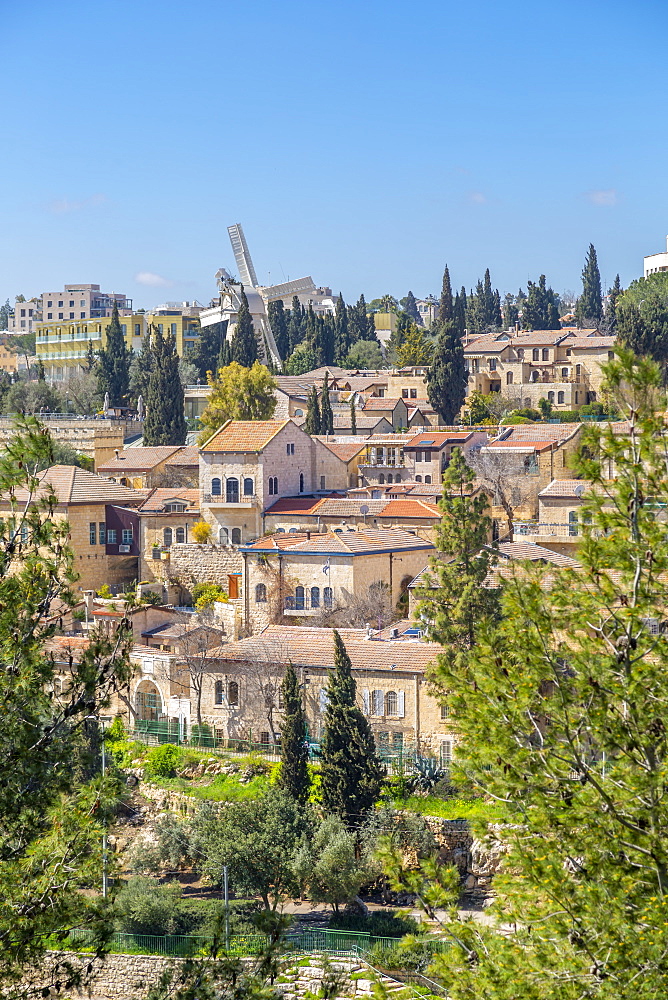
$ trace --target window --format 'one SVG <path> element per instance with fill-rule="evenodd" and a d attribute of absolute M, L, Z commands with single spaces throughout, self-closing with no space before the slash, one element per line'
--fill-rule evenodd
<path fill-rule="evenodd" d="M 576 364 L 575 368 L 576 370 L 576 376 L 580 376 L 581 374 L 581 366 L 580 364 Z"/>
<path fill-rule="evenodd" d="M 102 546 L 106 541 L 106 526 L 105 522 L 100 522 L 98 526 L 99 536 L 99 542 Z"/>
<path fill-rule="evenodd" d="M 440 753 L 441 766 L 446 767 L 451 763 L 453 754 L 452 743 L 451 739 L 441 741 Z"/>
<path fill-rule="evenodd" d="M 304 492 L 304 477 L 303 473 L 300 473 L 299 480 L 299 491 L 300 493 Z"/>
<path fill-rule="evenodd" d="M 222 491 L 221 488 L 221 479 L 217 477 L 212 479 L 211 484 L 211 496 L 220 496 Z"/>
<path fill-rule="evenodd" d="M 132 544 L 133 540 L 133 527 L 127 528 L 122 528 L 122 544 Z"/>
<path fill-rule="evenodd" d="M 402 389 L 402 398 L 409 398 L 409 390 L 407 389 Z"/>
<path fill-rule="evenodd" d="M 215 705 L 222 705 L 224 702 L 224 685 L 222 680 L 216 680 L 215 683 Z"/>
<path fill-rule="evenodd" d="M 324 476 L 320 476 L 320 489 L 325 491 L 326 487 L 326 477 Z"/>
<path fill-rule="evenodd" d="M 417 389 L 411 387 L 410 392 L 410 398 L 415 399 L 417 398 Z"/>
<path fill-rule="evenodd" d="M 62 312 L 59 312 L 58 315 L 58 319 L 61 320 L 65 317 L 64 316 Z"/>
<path fill-rule="evenodd" d="M 172 322 L 171 327 L 171 332 L 172 336 L 176 337 L 177 331 L 177 324 Z"/>
<path fill-rule="evenodd" d="M 231 536 L 231 540 L 232 544 L 241 544 L 242 539 L 241 534 L 241 529 L 237 527 L 232 529 Z"/>
<path fill-rule="evenodd" d="M 395 476 L 395 483 L 397 483 L 401 482 L 401 475 L 398 473 L 396 473 Z"/>
<path fill-rule="evenodd" d="M 252 478 L 246 477 L 243 481 L 243 488 L 244 496 L 253 496 L 254 490 L 254 482 Z"/>
<path fill-rule="evenodd" d="M 86 317 L 85 311 L 80 313 L 80 318 L 83 319 L 87 318 Z"/>
<path fill-rule="evenodd" d="M 229 542 L 229 533 L 227 527 L 222 527 L 222 525 L 219 529 L 219 543 L 226 546 Z"/>
<path fill-rule="evenodd" d="M 58 307 L 61 308 L 62 308 L 64 303 L 63 300 L 58 300 Z"/>
<path fill-rule="evenodd" d="M 553 403 L 554 403 L 555 399 L 555 394 L 553 391 L 549 391 L 547 395 L 548 402 Z"/>
<path fill-rule="evenodd" d="M 260 743 L 266 745 L 270 745 L 270 735 L 268 731 L 262 731 L 260 734 Z"/>
<path fill-rule="evenodd" d="M 52 307 L 52 300 L 48 300 L 47 303 L 47 307 Z"/>
<path fill-rule="evenodd" d="M 574 537 L 578 535 L 578 516 L 577 511 L 570 511 L 568 520 L 569 526 L 569 536 Z"/>
<path fill-rule="evenodd" d="M 74 300 L 69 300 L 69 305 L 70 307 L 74 307 L 75 303 Z"/>
<path fill-rule="evenodd" d="M 532 360 L 535 361 L 539 361 L 540 359 L 540 352 L 538 348 L 534 348 L 532 352 Z"/>
<path fill-rule="evenodd" d="M 267 599 L 266 585 L 263 583 L 258 583 L 255 588 L 255 603 L 266 603 Z"/>
<path fill-rule="evenodd" d="M 117 529 L 108 529 L 106 535 L 107 544 L 116 544 L 117 540 Z"/>
<path fill-rule="evenodd" d="M 172 527 L 166 527 L 163 531 L 163 543 L 166 548 L 172 545 L 173 536 Z"/>
<path fill-rule="evenodd" d="M 524 349 L 519 349 L 517 350 L 517 354 L 518 360 L 524 360 Z"/>
<path fill-rule="evenodd" d="M 239 480 L 235 477 L 229 477 L 226 481 L 226 503 L 238 503 L 239 499 Z"/>
<path fill-rule="evenodd" d="M 380 484 L 384 484 L 385 482 L 385 476 L 382 472 L 379 476 L 379 482 Z"/>
<path fill-rule="evenodd" d="M 269 477 L 269 495 L 278 495 L 278 477 Z"/>
<path fill-rule="evenodd" d="M 294 443 L 288 443 L 286 446 L 286 451 L 287 455 L 294 455 L 295 451 L 295 447 Z"/>
<path fill-rule="evenodd" d="M 384 693 L 380 690 L 374 690 L 372 693 L 372 710 L 374 715 L 379 716 L 384 716 Z"/>
<path fill-rule="evenodd" d="M 185 543 L 185 530 L 182 526 L 176 529 L 176 543 Z"/>
<path fill-rule="evenodd" d="M 331 608 L 333 603 L 333 593 L 331 587 L 325 587 L 323 591 L 323 602 L 325 608 Z"/>
<path fill-rule="evenodd" d="M 320 588 L 316 586 L 311 588 L 311 608 L 320 608 Z"/>
<path fill-rule="evenodd" d="M 388 474 L 387 477 L 387 483 L 390 484 L 393 482 L 393 476 L 392 474 Z"/>
<path fill-rule="evenodd" d="M 415 481 L 421 483 L 422 481 L 422 476 L 420 475 L 416 475 L 415 477 Z"/>
<path fill-rule="evenodd" d="M 305 607 L 305 591 L 303 586 L 300 585 L 295 588 L 295 610 L 303 610 Z"/>
<path fill-rule="evenodd" d="M 569 369 L 566 367 L 562 367 L 561 372 L 562 377 L 564 378 L 568 378 L 569 373 Z"/>
<path fill-rule="evenodd" d="M 392 746 L 393 750 L 398 751 L 403 750 L 403 733 L 399 732 L 392 733 Z"/>
<path fill-rule="evenodd" d="M 239 702 L 239 687 L 238 682 L 234 681 L 229 681 L 228 686 L 228 701 L 229 705 L 234 706 L 238 706 Z"/>
<path fill-rule="evenodd" d="M 134 326 L 134 332 L 135 336 L 140 336 L 141 334 L 141 327 L 139 323 L 135 323 Z"/>
<path fill-rule="evenodd" d="M 565 400 L 565 395 L 563 391 L 559 391 L 557 396 L 557 400 L 558 404 L 563 404 Z"/>
<path fill-rule="evenodd" d="M 398 704 L 397 693 L 394 691 L 388 691 L 385 695 L 385 714 L 388 716 L 394 716 L 398 715 Z"/>
<path fill-rule="evenodd" d="M 416 451 L 415 459 L 416 463 L 422 462 L 422 452 L 420 451 Z"/>
<path fill-rule="evenodd" d="M 549 361 L 549 349 L 547 348 L 543 348 L 542 351 L 542 360 L 545 361 Z"/>
<path fill-rule="evenodd" d="M 489 358 L 488 361 L 488 366 L 490 371 L 495 371 L 497 367 L 497 359 L 495 358 Z"/>
<path fill-rule="evenodd" d="M 96 539 L 97 527 L 96 523 L 89 523 L 89 541 L 91 545 L 96 545 Z"/>
<path fill-rule="evenodd" d="M 521 502 L 521 491 L 516 487 L 511 488 L 511 504 L 514 506 L 518 506 Z"/>
<path fill-rule="evenodd" d="M 513 384 L 513 372 L 508 372 L 506 376 L 506 384 L 509 385 Z"/>
<path fill-rule="evenodd" d="M 425 484 L 431 484 L 432 480 L 432 479 L 431 475 L 425 475 L 424 480 Z"/>
<path fill-rule="evenodd" d="M 578 404 L 579 400 L 579 393 L 576 389 L 575 394 L 575 404 Z"/>
<path fill-rule="evenodd" d="M 51 312 L 50 311 L 47 315 L 47 319 L 49 319 L 49 320 L 53 318 L 53 316 Z"/>

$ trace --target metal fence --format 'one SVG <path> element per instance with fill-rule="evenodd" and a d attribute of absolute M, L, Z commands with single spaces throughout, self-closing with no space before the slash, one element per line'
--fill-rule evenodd
<path fill-rule="evenodd" d="M 398 950 L 401 938 L 380 937 L 364 932 L 312 928 L 287 934 L 285 953 L 322 953 L 338 955 L 363 956 L 369 954 L 374 946 L 379 946 L 386 951 Z M 205 935 L 170 935 L 164 936 L 117 932 L 111 935 L 108 946 L 111 953 L 158 955 L 172 957 L 185 957 L 205 953 L 212 939 Z M 232 934 L 226 953 L 242 957 L 256 955 L 267 947 L 268 939 L 264 934 Z M 72 929 L 68 940 L 59 946 L 83 951 L 95 947 L 94 933 L 85 929 Z M 435 938 L 430 944 L 436 952 L 446 950 L 450 945 Z"/>
<path fill-rule="evenodd" d="M 221 755 L 257 753 L 280 759 L 281 753 L 281 743 L 256 739 L 250 729 L 247 738 L 229 738 L 217 736 L 209 726 L 192 726 L 189 738 L 184 736 L 177 720 L 166 719 L 157 721 L 138 720 L 127 738 L 155 746 L 166 743 L 202 750 Z M 380 738 L 379 734 L 375 734 L 378 756 L 390 774 L 399 775 L 414 773 L 417 759 L 423 756 L 412 742 L 406 741 L 401 745 L 387 746 Z M 309 757 L 313 760 L 317 760 L 320 752 L 320 741 L 309 741 Z"/>

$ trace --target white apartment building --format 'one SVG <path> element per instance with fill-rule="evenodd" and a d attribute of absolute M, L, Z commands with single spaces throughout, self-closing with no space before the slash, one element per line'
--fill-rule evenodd
<path fill-rule="evenodd" d="M 666 251 L 650 255 L 644 257 L 644 276 L 645 278 L 654 273 L 668 271 L 668 236 L 666 236 Z"/>

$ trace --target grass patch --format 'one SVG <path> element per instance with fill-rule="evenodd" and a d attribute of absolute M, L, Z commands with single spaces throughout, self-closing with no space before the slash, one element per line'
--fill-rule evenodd
<path fill-rule="evenodd" d="M 260 797 L 269 785 L 269 778 L 265 775 L 259 775 L 242 784 L 235 775 L 218 775 L 212 777 L 210 783 L 203 785 L 195 785 L 187 779 L 178 777 L 172 778 L 152 778 L 152 783 L 164 789 L 179 791 L 195 798 L 221 802 L 229 802 L 250 800 Z"/>
<path fill-rule="evenodd" d="M 435 816 L 450 820 L 462 820 L 496 822 L 502 822 L 508 818 L 502 805 L 487 802 L 482 799 L 473 799 L 455 798 L 445 799 L 431 795 L 423 796 L 413 795 L 402 799 L 395 799 L 393 804 L 396 808 L 428 816 Z"/>

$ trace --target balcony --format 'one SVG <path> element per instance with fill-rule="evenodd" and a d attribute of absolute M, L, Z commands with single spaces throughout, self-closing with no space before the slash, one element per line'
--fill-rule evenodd
<path fill-rule="evenodd" d="M 331 609 L 332 605 L 331 598 L 326 601 L 320 600 L 313 604 L 310 593 L 306 591 L 303 597 L 287 596 L 284 601 L 284 613 L 289 614 L 300 614 L 319 611 L 322 608 Z"/>
<path fill-rule="evenodd" d="M 576 538 L 582 534 L 582 529 L 583 525 L 578 522 L 572 523 L 551 523 L 535 521 L 514 521 L 514 537 L 538 536 L 544 538 Z"/>
<path fill-rule="evenodd" d="M 215 495 L 205 492 L 202 496 L 202 502 L 214 506 L 239 507 L 246 507 L 254 505 L 258 502 L 258 498 L 256 494 L 248 495 L 236 495 L 229 499 L 224 495 Z"/>

